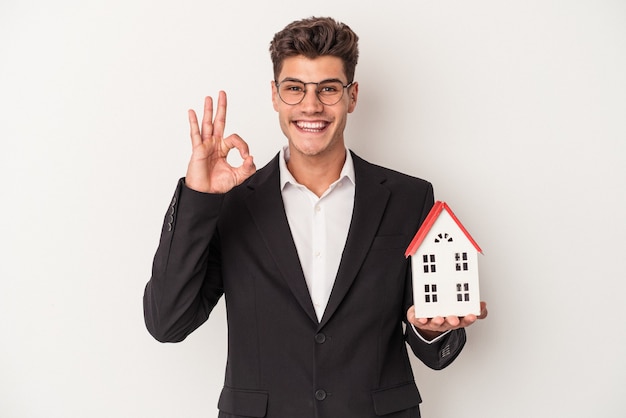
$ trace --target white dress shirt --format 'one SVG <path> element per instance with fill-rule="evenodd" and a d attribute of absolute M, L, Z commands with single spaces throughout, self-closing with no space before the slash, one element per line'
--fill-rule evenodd
<path fill-rule="evenodd" d="M 317 317 L 321 321 L 333 287 L 345 245 L 351 221 L 354 204 L 355 180 L 353 162 L 350 154 L 346 149 L 346 159 L 339 177 L 320 197 L 296 181 L 288 169 L 289 151 L 288 147 L 284 147 L 279 158 L 282 197 L 288 221 Z"/>

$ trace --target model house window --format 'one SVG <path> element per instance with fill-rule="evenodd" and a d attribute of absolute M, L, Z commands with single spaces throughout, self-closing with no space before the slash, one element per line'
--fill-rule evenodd
<path fill-rule="evenodd" d="M 468 269 L 468 259 L 467 252 L 462 252 L 464 253 L 455 253 L 456 271 L 467 271 Z"/>
<path fill-rule="evenodd" d="M 435 284 L 426 284 L 425 287 L 425 302 L 428 303 L 437 303 L 438 300 L 437 295 L 437 285 Z"/>
<path fill-rule="evenodd" d="M 423 259 L 424 273 L 436 273 L 435 256 L 434 254 L 426 255 L 427 254 L 423 255 Z"/>
<path fill-rule="evenodd" d="M 469 287 L 469 283 L 457 283 L 456 286 L 457 296 L 457 300 L 458 302 L 467 301 L 465 302 L 470 301 Z"/>
<path fill-rule="evenodd" d="M 449 234 L 445 233 L 439 233 L 433 242 L 438 243 L 444 241 L 449 242 L 453 242 L 453 240 L 451 236 Z"/>

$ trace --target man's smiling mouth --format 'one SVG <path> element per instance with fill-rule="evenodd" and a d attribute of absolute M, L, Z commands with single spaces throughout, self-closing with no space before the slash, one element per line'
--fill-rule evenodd
<path fill-rule="evenodd" d="M 310 121 L 296 121 L 295 123 L 298 128 L 304 131 L 309 132 L 315 133 L 323 131 L 329 124 L 328 122 L 322 121 L 308 122 Z"/>

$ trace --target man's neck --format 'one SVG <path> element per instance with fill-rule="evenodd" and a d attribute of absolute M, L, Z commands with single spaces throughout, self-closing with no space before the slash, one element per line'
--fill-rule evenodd
<path fill-rule="evenodd" d="M 289 161 L 287 163 L 287 167 L 297 182 L 305 186 L 319 197 L 322 196 L 332 183 L 338 180 L 346 159 L 346 152 L 344 147 L 342 152 L 332 156 L 327 155 L 323 156 L 307 156 L 291 154 Z"/>

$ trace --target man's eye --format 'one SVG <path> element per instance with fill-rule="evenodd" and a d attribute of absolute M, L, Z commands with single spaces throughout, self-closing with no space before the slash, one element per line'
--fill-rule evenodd
<path fill-rule="evenodd" d="M 320 91 L 320 92 L 329 93 L 333 93 L 338 91 L 336 87 L 332 86 L 321 86 Z"/>
<path fill-rule="evenodd" d="M 289 85 L 285 87 L 286 90 L 292 92 L 299 92 L 303 91 L 303 87 L 296 85 Z"/>

